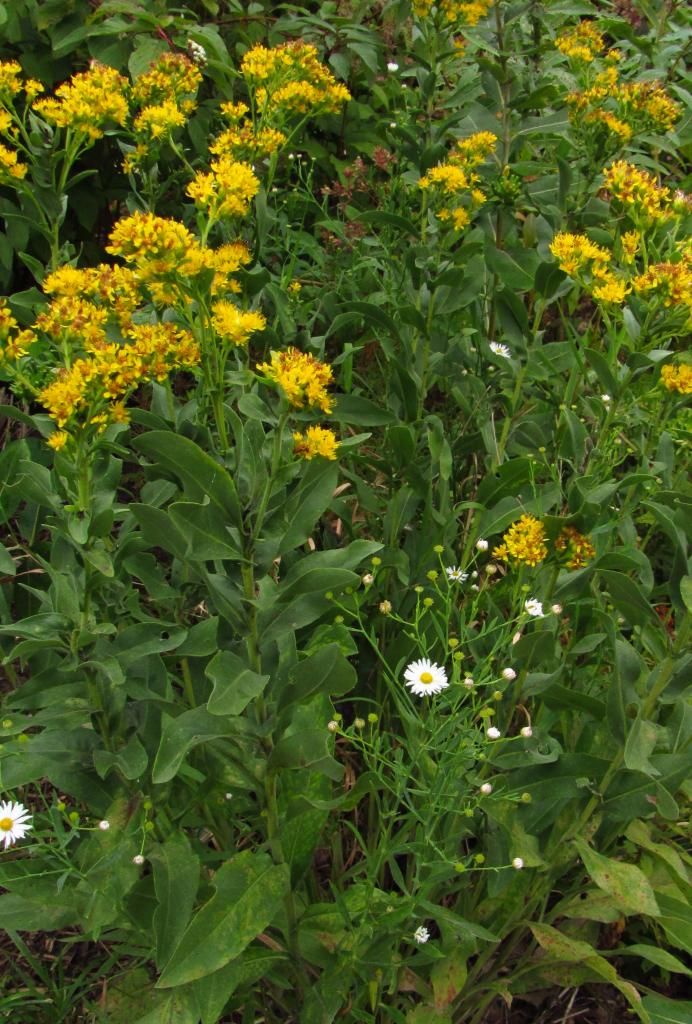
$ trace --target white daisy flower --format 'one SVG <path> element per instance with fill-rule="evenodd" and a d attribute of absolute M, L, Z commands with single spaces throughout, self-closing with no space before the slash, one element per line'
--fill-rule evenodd
<path fill-rule="evenodd" d="M 521 728 L 520 732 L 522 737 L 529 738 L 533 735 L 531 726 L 526 726 Z"/>
<path fill-rule="evenodd" d="M 509 359 L 511 356 L 510 350 L 507 345 L 495 342 L 490 342 L 489 347 L 494 354 L 503 358 Z"/>
<path fill-rule="evenodd" d="M 519 870 L 524 867 L 524 862 L 521 857 L 517 857 L 512 860 L 512 865 L 515 869 Z"/>
<path fill-rule="evenodd" d="M 110 827 L 110 823 L 109 821 L 104 819 L 99 822 L 98 827 L 101 831 L 107 831 Z"/>
<path fill-rule="evenodd" d="M 512 667 L 508 667 L 503 669 L 501 675 L 505 680 L 512 681 L 516 679 L 516 672 Z"/>
<path fill-rule="evenodd" d="M 480 785 L 480 792 L 484 795 L 490 795 L 493 790 L 492 783 L 487 782 Z"/>
<path fill-rule="evenodd" d="M 398 71 L 399 67 L 398 63 L 392 61 L 387 63 L 387 70 L 392 73 Z"/>
<path fill-rule="evenodd" d="M 423 926 L 419 926 L 414 933 L 413 937 L 415 942 L 421 945 L 427 943 L 430 937 L 429 931 Z"/>
<path fill-rule="evenodd" d="M 551 612 L 557 615 L 561 614 L 563 610 L 563 606 L 558 603 L 554 603 L 556 604 L 551 605 Z"/>
<path fill-rule="evenodd" d="M 499 729 L 491 725 L 487 730 L 486 736 L 490 739 L 498 739 L 501 737 L 501 733 Z"/>
<path fill-rule="evenodd" d="M 605 393 L 600 396 L 603 403 L 607 405 L 612 400 L 610 395 L 606 393 Z"/>
<path fill-rule="evenodd" d="M 438 693 L 449 686 L 445 669 L 427 659 L 420 659 L 409 664 L 404 674 L 406 685 L 411 689 L 412 693 L 418 696 L 424 696 Z"/>
<path fill-rule="evenodd" d="M 467 572 L 463 572 L 459 567 L 453 565 L 445 568 L 446 574 L 450 582 L 458 582 L 463 583 L 468 579 L 469 575 Z"/>
<path fill-rule="evenodd" d="M 140 854 L 133 856 L 132 861 L 135 865 L 140 866 L 144 864 L 145 860 L 144 856 Z"/>
<path fill-rule="evenodd" d="M 4 848 L 7 849 L 18 840 L 24 838 L 27 831 L 32 828 L 30 821 L 31 816 L 24 806 L 17 802 L 3 800 L 0 804 L 0 842 L 4 842 Z"/>
<path fill-rule="evenodd" d="M 526 600 L 524 608 L 528 614 L 535 617 L 541 617 L 544 615 L 542 603 L 535 598 L 531 598 Z"/>
<path fill-rule="evenodd" d="M 476 550 L 483 552 L 487 551 L 489 546 L 489 542 L 483 538 L 477 539 L 476 546 Z"/>

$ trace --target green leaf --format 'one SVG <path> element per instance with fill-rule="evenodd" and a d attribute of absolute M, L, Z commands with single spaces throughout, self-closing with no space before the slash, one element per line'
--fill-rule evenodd
<path fill-rule="evenodd" d="M 612 951 L 612 956 L 636 956 L 647 960 L 665 970 L 692 976 L 692 972 L 676 957 L 664 949 L 644 944 L 637 944 L 624 948 L 620 947 Z"/>
<path fill-rule="evenodd" d="M 127 510 L 133 515 L 141 530 L 144 538 L 150 546 L 162 548 L 181 560 L 185 558 L 188 546 L 185 536 L 163 510 L 144 504 L 130 503 Z"/>
<path fill-rule="evenodd" d="M 171 432 L 154 430 L 134 439 L 133 446 L 180 480 L 186 493 L 193 501 L 202 502 L 207 495 L 209 500 L 220 512 L 225 520 L 240 528 L 242 524 L 241 511 L 236 489 L 232 478 L 226 469 L 213 459 L 209 454 L 188 438 Z"/>
<path fill-rule="evenodd" d="M 290 524 L 280 542 L 278 554 L 282 555 L 302 545 L 313 532 L 317 522 L 329 505 L 337 484 L 339 470 L 336 462 L 328 460 L 318 459 L 309 464 L 298 485 L 291 493 L 281 513 Z"/>
<path fill-rule="evenodd" d="M 658 618 L 646 598 L 640 586 L 623 573 L 607 569 L 598 568 L 597 572 L 607 587 L 612 600 L 617 609 L 630 624 L 642 626 L 648 623 L 654 623 L 660 627 Z"/>
<path fill-rule="evenodd" d="M 190 920 L 199 883 L 200 865 L 198 857 L 192 852 L 189 841 L 181 831 L 156 848 L 149 856 L 153 869 L 154 888 L 158 905 L 154 913 L 152 922 L 155 939 L 155 952 L 157 967 L 161 970 L 168 961 L 179 942 Z"/>
<path fill-rule="evenodd" d="M 692 1018 L 692 1002 L 672 1000 L 660 995 L 649 994 L 643 998 L 643 1006 L 650 1015 L 651 1024 L 688 1024 Z"/>
<path fill-rule="evenodd" d="M 220 868 L 213 879 L 214 895 L 197 913 L 183 935 L 157 984 L 158 988 L 169 988 L 205 977 L 239 956 L 254 938 L 263 931 L 276 915 L 289 886 L 289 875 L 287 865 L 274 865 L 268 854 L 252 852 L 248 850 L 236 856 Z"/>
<path fill-rule="evenodd" d="M 576 838 L 574 842 L 586 869 L 595 884 L 610 896 L 626 915 L 643 914 L 656 917 L 661 915 L 652 886 L 642 871 L 634 865 L 611 859 L 601 855 L 594 850 L 581 838 Z"/>
<path fill-rule="evenodd" d="M 109 654 L 114 655 L 122 665 L 129 665 L 140 659 L 149 655 L 161 653 L 175 649 L 183 642 L 187 634 L 185 629 L 179 626 L 157 621 L 150 621 L 137 623 L 127 627 L 116 636 L 109 648 Z"/>
<path fill-rule="evenodd" d="M 350 394 L 337 396 L 334 409 L 328 418 L 329 419 L 359 426 L 378 426 L 396 423 L 396 416 L 390 411 L 379 406 L 367 399 L 357 395 Z"/>
<path fill-rule="evenodd" d="M 357 678 L 356 671 L 343 655 L 338 644 L 332 643 L 318 650 L 311 656 L 300 661 L 291 672 L 288 685 L 280 695 L 279 706 L 284 707 L 293 702 L 303 702 L 309 697 L 318 693 L 341 697 L 350 691 L 355 685 Z"/>
<path fill-rule="evenodd" d="M 642 718 L 640 713 L 635 720 L 627 736 L 624 754 L 624 760 L 627 768 L 639 771 L 652 777 L 660 775 L 659 771 L 652 765 L 649 759 L 656 745 L 660 731 L 653 723 Z"/>
<path fill-rule="evenodd" d="M 157 784 L 168 782 L 174 777 L 188 752 L 201 743 L 211 740 L 222 738 L 233 732 L 233 726 L 224 720 L 209 713 L 206 707 L 202 706 L 184 712 L 176 718 L 168 719 L 165 723 L 159 747 L 152 770 L 153 781 Z"/>
<path fill-rule="evenodd" d="M 229 525 L 219 510 L 210 503 L 202 504 L 191 502 L 176 502 L 169 507 L 170 518 L 187 540 L 187 545 L 184 557 L 189 561 L 202 561 L 218 559 L 229 559 L 240 560 L 243 556 L 238 546 L 229 534 Z"/>
<path fill-rule="evenodd" d="M 214 688 L 207 704 L 209 713 L 216 716 L 223 715 L 239 715 L 251 701 L 262 693 L 269 679 L 269 675 L 260 675 L 249 669 L 239 657 L 227 651 L 218 651 L 205 668 L 205 674 L 213 683 Z"/>

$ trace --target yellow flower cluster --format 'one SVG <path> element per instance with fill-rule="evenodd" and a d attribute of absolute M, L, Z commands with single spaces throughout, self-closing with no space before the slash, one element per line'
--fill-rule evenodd
<path fill-rule="evenodd" d="M 417 182 L 420 189 L 430 192 L 438 200 L 442 200 L 443 204 L 437 211 L 437 218 L 443 221 L 450 221 L 456 230 L 461 230 L 467 226 L 471 219 L 471 215 L 485 200 L 485 195 L 478 185 L 481 180 L 476 168 L 486 160 L 493 151 L 498 139 L 492 132 L 479 132 L 463 140 L 458 141 L 447 161 L 434 167 Z M 452 205 L 447 204 L 448 199 L 452 201 Z"/>
<path fill-rule="evenodd" d="M 30 347 L 36 339 L 34 332 L 27 329 L 15 331 L 18 326 L 17 322 L 6 303 L 0 299 L 0 365 L 4 362 L 11 363 L 26 355 Z"/>
<path fill-rule="evenodd" d="M 596 276 L 601 276 L 611 259 L 611 253 L 603 247 L 593 242 L 584 235 L 565 232 L 556 234 L 550 246 L 550 251 L 557 260 L 561 269 L 566 273 L 573 276 L 586 269 Z"/>
<path fill-rule="evenodd" d="M 58 127 L 69 128 L 93 141 L 103 136 L 105 126 L 110 122 L 122 126 L 128 118 L 128 105 L 126 97 L 127 81 L 115 69 L 94 62 L 90 70 L 73 76 L 69 81 L 58 87 L 54 97 L 37 100 L 32 109 L 50 123 Z"/>
<path fill-rule="evenodd" d="M 132 88 L 132 98 L 135 104 L 143 108 L 152 105 L 158 105 L 168 100 L 180 103 L 184 112 L 189 113 L 195 107 L 190 98 L 195 95 L 202 80 L 202 74 L 196 65 L 186 56 L 181 54 L 165 53 L 159 58 L 141 75 L 137 78 Z"/>
<path fill-rule="evenodd" d="M 595 550 L 588 538 L 571 526 L 565 526 L 555 540 L 555 548 L 559 553 L 567 555 L 566 566 L 571 569 L 577 569 L 585 566 L 595 555 Z"/>
<path fill-rule="evenodd" d="M 327 67 L 320 62 L 315 46 L 298 41 L 270 48 L 259 45 L 251 47 L 242 58 L 240 70 L 247 82 L 258 113 L 270 123 L 297 114 L 337 113 L 351 97 L 347 88 L 336 80 Z"/>
<path fill-rule="evenodd" d="M 173 99 L 166 99 L 158 104 L 154 104 L 144 107 L 134 120 L 133 126 L 135 134 L 145 136 L 152 139 L 157 140 L 169 135 L 177 128 L 185 124 L 186 115 Z"/>
<path fill-rule="evenodd" d="M 35 326 L 57 342 L 77 343 L 87 351 L 93 351 L 106 344 L 106 333 L 104 327 L 108 317 L 107 311 L 91 302 L 76 295 L 63 295 L 54 299 L 46 309 L 38 315 Z"/>
<path fill-rule="evenodd" d="M 19 161 L 17 152 L 6 147 L 0 143 L 0 182 L 10 180 L 17 181 L 23 179 L 27 172 L 27 166 Z"/>
<path fill-rule="evenodd" d="M 255 130 L 251 121 L 226 130 L 219 135 L 209 148 L 211 153 L 218 156 L 225 155 L 237 160 L 254 161 L 271 155 L 279 150 L 287 141 L 287 137 L 283 132 L 273 128 L 259 128 Z"/>
<path fill-rule="evenodd" d="M 488 12 L 492 4 L 492 0 L 476 0 L 476 2 L 457 2 L 457 0 L 413 0 L 412 6 L 413 12 L 417 18 L 428 17 L 435 5 L 448 23 L 463 24 L 469 27 L 475 26 Z"/>
<path fill-rule="evenodd" d="M 164 380 L 173 369 L 194 367 L 200 360 L 199 349 L 191 333 L 170 323 L 133 326 L 128 333 L 129 343 L 105 345 L 86 358 L 81 358 L 59 373 L 57 379 L 42 390 L 37 397 L 61 429 L 79 418 L 86 425 L 94 425 L 100 433 L 111 422 L 124 422 L 128 418 L 122 400 L 134 388 L 150 380 Z M 62 447 L 64 440 L 56 438 L 52 445 Z"/>
<path fill-rule="evenodd" d="M 131 326 L 133 313 L 142 300 L 139 274 L 127 267 L 102 264 L 92 268 L 77 268 L 70 266 L 59 267 L 43 280 L 43 290 L 48 294 L 75 300 L 81 297 L 89 298 L 95 304 L 94 309 L 104 306 L 109 317 L 111 312 L 123 330 Z"/>
<path fill-rule="evenodd" d="M 332 460 L 337 458 L 338 443 L 334 431 L 316 426 L 310 426 L 304 433 L 294 432 L 294 450 L 296 455 L 304 459 L 310 460 L 317 456 Z"/>
<path fill-rule="evenodd" d="M 329 414 L 333 407 L 333 400 L 326 391 L 333 378 L 331 367 L 321 362 L 311 355 L 292 347 L 283 352 L 271 352 L 271 362 L 258 365 L 257 370 L 269 380 L 278 384 L 284 392 L 289 403 L 297 409 L 314 406 Z"/>
<path fill-rule="evenodd" d="M 263 315 L 256 311 L 243 311 L 229 301 L 219 301 L 213 305 L 213 311 L 212 324 L 217 334 L 224 340 L 238 346 L 246 346 L 252 333 L 263 330 L 266 326 L 266 321 Z"/>
<path fill-rule="evenodd" d="M 670 131 L 681 115 L 681 108 L 668 94 L 659 82 L 621 83 L 616 68 L 610 66 L 596 74 L 589 87 L 581 91 L 569 93 L 566 98 L 571 123 L 578 129 L 583 125 L 602 125 L 622 145 L 628 142 L 634 134 L 649 131 Z"/>
<path fill-rule="evenodd" d="M 545 529 L 541 521 L 532 515 L 526 514 L 516 521 L 503 536 L 503 542 L 493 550 L 493 557 L 501 559 L 508 562 L 512 561 L 534 566 L 546 558 L 548 552 Z"/>
<path fill-rule="evenodd" d="M 108 253 L 123 257 L 127 263 L 133 264 L 137 267 L 155 268 L 159 272 L 164 273 L 172 270 L 184 260 L 189 250 L 196 246 L 196 239 L 184 225 L 171 219 L 160 217 L 152 213 L 139 211 L 117 222 L 109 237 L 110 244 L 105 248 Z"/>
<path fill-rule="evenodd" d="M 676 212 L 671 200 L 670 190 L 664 186 L 659 186 L 654 175 L 622 160 L 614 163 L 604 171 L 604 186 L 611 194 L 627 211 L 635 221 L 662 221 L 675 218 Z"/>
<path fill-rule="evenodd" d="M 16 96 L 23 90 L 30 104 L 44 89 L 43 84 L 34 79 L 21 80 L 22 70 L 18 62 L 14 61 L 0 62 L 0 101 L 11 106 Z"/>
<path fill-rule="evenodd" d="M 663 384 L 667 390 L 677 392 L 684 395 L 692 394 L 692 366 L 687 364 L 680 364 L 676 366 L 668 364 L 661 369 L 661 379 Z"/>
<path fill-rule="evenodd" d="M 221 156 L 211 164 L 211 172 L 198 172 L 186 190 L 197 206 L 205 208 L 210 221 L 215 221 L 220 218 L 244 216 L 248 212 L 249 205 L 259 189 L 259 181 L 249 164 L 233 160 L 230 156 Z"/>
<path fill-rule="evenodd" d="M 688 321 L 692 324 L 692 259 L 683 259 L 678 262 L 665 262 L 652 265 L 644 272 L 634 277 L 632 283 L 634 291 L 639 294 L 654 293 L 661 300 L 664 307 L 670 307 L 677 306 L 686 308 Z"/>
<path fill-rule="evenodd" d="M 583 21 L 574 27 L 558 35 L 555 40 L 555 46 L 560 52 L 572 59 L 590 63 L 604 51 L 605 43 L 603 35 L 598 29 L 593 21 Z"/>

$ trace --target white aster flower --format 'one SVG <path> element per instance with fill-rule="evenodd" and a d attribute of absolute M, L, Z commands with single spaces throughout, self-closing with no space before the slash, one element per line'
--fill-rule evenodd
<path fill-rule="evenodd" d="M 420 659 L 409 664 L 404 675 L 406 684 L 416 696 L 423 696 L 437 694 L 449 685 L 445 669 L 427 659 Z"/>
<path fill-rule="evenodd" d="M 458 582 L 463 583 L 468 579 L 469 575 L 467 572 L 463 572 L 459 567 L 453 565 L 445 568 L 446 574 L 450 582 Z"/>
<path fill-rule="evenodd" d="M 413 937 L 415 942 L 421 945 L 427 943 L 430 937 L 430 934 L 426 927 L 422 926 L 419 926 L 414 933 Z"/>
<path fill-rule="evenodd" d="M 110 827 L 110 823 L 109 821 L 104 819 L 99 822 L 98 828 L 102 831 L 107 831 Z"/>
<path fill-rule="evenodd" d="M 24 838 L 27 831 L 32 828 L 30 821 L 31 815 L 21 803 L 10 801 L 2 801 L 0 805 L 0 842 L 4 842 L 4 848 L 7 849 L 18 840 Z"/>
<path fill-rule="evenodd" d="M 144 856 L 140 854 L 133 856 L 132 860 L 135 865 L 140 866 L 144 864 L 145 860 Z"/>
<path fill-rule="evenodd" d="M 366 586 L 370 586 L 374 581 L 374 575 L 371 573 L 365 573 L 362 578 L 362 583 Z"/>
<path fill-rule="evenodd" d="M 532 736 L 532 726 L 525 726 L 520 730 L 522 737 L 529 738 Z"/>
<path fill-rule="evenodd" d="M 334 732 L 338 731 L 339 726 L 338 722 L 334 720 L 330 720 L 327 724 L 327 728 L 330 732 Z"/>
<path fill-rule="evenodd" d="M 476 550 L 483 552 L 487 551 L 489 546 L 489 542 L 483 538 L 477 539 L 476 546 Z"/>
<path fill-rule="evenodd" d="M 516 672 L 512 667 L 508 667 L 503 669 L 501 674 L 504 679 L 509 681 L 513 681 L 516 677 Z"/>
<path fill-rule="evenodd" d="M 474 685 L 474 681 L 472 677 L 468 676 L 463 679 L 463 685 L 468 689 L 473 689 Z"/>
<path fill-rule="evenodd" d="M 482 784 L 480 788 L 480 792 L 484 795 L 490 795 L 493 790 L 492 784 L 488 782 Z"/>
<path fill-rule="evenodd" d="M 499 729 L 491 725 L 487 730 L 486 736 L 490 739 L 498 739 L 501 737 L 501 733 Z"/>
<path fill-rule="evenodd" d="M 511 355 L 509 348 L 505 345 L 500 343 L 494 342 L 490 342 L 489 347 L 494 354 L 503 358 L 509 359 Z"/>
<path fill-rule="evenodd" d="M 544 615 L 542 603 L 535 598 L 531 598 L 526 600 L 524 608 L 528 614 L 535 617 L 541 617 Z"/>
<path fill-rule="evenodd" d="M 610 395 L 606 393 L 605 393 L 600 396 L 602 401 L 606 405 L 610 403 L 612 399 Z"/>
<path fill-rule="evenodd" d="M 512 865 L 515 869 L 519 870 L 524 867 L 524 862 L 521 857 L 517 857 L 512 860 Z"/>
<path fill-rule="evenodd" d="M 387 63 L 387 70 L 392 73 L 398 71 L 399 67 L 398 63 L 392 61 Z"/>
<path fill-rule="evenodd" d="M 563 610 L 563 606 L 558 603 L 554 603 L 556 604 L 551 605 L 551 612 L 557 615 L 561 614 Z"/>

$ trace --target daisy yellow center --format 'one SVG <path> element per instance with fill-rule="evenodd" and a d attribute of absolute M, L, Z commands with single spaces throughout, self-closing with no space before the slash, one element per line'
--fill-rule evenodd
<path fill-rule="evenodd" d="M 432 674 L 426 671 L 426 672 L 421 673 L 420 678 L 420 682 L 426 684 L 430 684 L 433 680 Z M 0 823 L 0 827 L 3 825 Z"/>
<path fill-rule="evenodd" d="M 12 830 L 14 822 L 9 816 L 4 818 L 0 819 L 0 830 L 7 832 Z"/>

